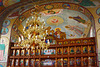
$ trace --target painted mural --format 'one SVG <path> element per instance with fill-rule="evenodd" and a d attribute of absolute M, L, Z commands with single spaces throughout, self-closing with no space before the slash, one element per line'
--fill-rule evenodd
<path fill-rule="evenodd" d="M 97 15 L 99 15 L 100 17 L 100 9 L 99 7 L 96 11 Z"/>
<path fill-rule="evenodd" d="M 6 67 L 7 64 L 4 62 L 0 62 L 0 67 Z"/>
<path fill-rule="evenodd" d="M 16 3 L 20 2 L 20 0 L 3 0 L 3 5 L 6 7 Z"/>
<path fill-rule="evenodd" d="M 9 19 L 14 19 L 18 17 L 19 16 L 21 17 L 19 19 L 23 16 L 20 16 L 21 14 L 26 11 L 30 9 L 31 7 L 32 9 L 32 5 L 30 4 L 31 5 L 22 6 L 12 11 L 8 16 Z"/>
<path fill-rule="evenodd" d="M 97 6 L 90 0 L 73 0 L 80 3 L 79 4 L 79 5 L 84 6 Z"/>
<path fill-rule="evenodd" d="M 41 19 L 44 19 L 44 21 L 46 22 L 46 26 L 48 26 L 49 27 L 50 25 L 51 29 L 53 29 L 55 33 L 54 34 L 55 37 L 58 37 L 58 39 L 60 34 L 67 34 L 63 36 L 66 36 L 67 39 L 70 39 L 70 38 L 82 38 L 82 37 L 88 37 L 88 34 L 91 32 L 89 31 L 93 23 L 90 22 L 95 20 L 89 20 L 89 19 L 93 19 L 93 18 L 89 12 L 84 9 L 85 8 L 79 7 L 77 8 L 77 7 L 72 8 L 73 6 L 70 4 L 65 3 L 60 5 L 60 6 L 57 6 L 57 7 L 60 7 L 61 9 L 54 9 L 55 7 L 54 5 L 46 5 L 46 6 L 42 6 L 42 8 L 40 7 L 41 9 L 46 9 L 40 12 L 42 16 L 41 16 Z M 10 23 L 14 23 L 10 21 L 13 20 L 13 19 L 17 21 L 15 22 L 16 24 L 14 24 L 13 26 L 11 26 L 13 30 L 12 29 L 11 42 L 18 42 L 18 32 L 22 31 L 23 28 L 26 22 L 26 20 L 27 18 L 30 18 L 29 16 L 27 16 L 28 10 L 30 12 L 30 9 L 34 7 L 31 7 L 31 5 L 22 6 L 14 10 L 7 16 L 7 20 L 4 21 L 3 26 L 4 28 L 6 28 L 6 33 L 4 29 L 2 29 L 1 33 L 2 33 L 2 35 L 4 35 L 7 34 L 8 32 L 11 32 L 11 31 L 9 31 L 9 28 L 8 27 Z M 1 59 L 3 62 L 5 58 L 4 57 L 8 55 L 4 55 L 5 50 L 7 51 L 7 49 L 6 49 L 7 47 L 5 47 L 5 43 L 4 46 L 1 47 L 5 47 L 5 50 L 3 48 L 1 50 L 3 50 L 3 51 L 1 51 L 2 56 L 1 57 L 3 57 L 4 59 Z M 89 2 L 89 5 L 87 5 L 85 4 L 85 6 L 95 6 L 95 4 L 91 1 L 90 0 L 87 1 Z M 21 25 L 19 25 L 19 22 Z M 77 2 L 77 0 L 75 0 Z M 80 1 L 78 0 L 78 2 Z M 83 5 L 84 3 L 82 3 Z M 71 8 L 72 10 L 70 10 Z M 18 24 L 19 26 L 17 26 Z M 15 34 L 17 35 L 15 36 Z M 7 54 L 6 52 L 5 54 Z M 82 1 L 80 2 L 81 3 Z M 75 9 L 75 12 L 74 9 Z M 18 21 L 21 21 L 21 22 Z M 20 26 L 22 26 L 20 27 Z M 85 1 L 84 1 L 85 2 Z M 58 5 L 58 4 L 57 5 Z M 77 9 L 77 10 L 76 10 Z M 8 30 L 7 29 L 8 29 Z M 65 32 L 65 33 L 64 32 Z M 6 39 L 6 38 L 5 38 Z M 2 65 L 3 66 L 3 65 Z"/>
<path fill-rule="evenodd" d="M 86 31 L 90 31 L 89 30 L 91 26 L 91 23 L 87 17 L 79 12 L 66 9 L 60 9 L 62 10 L 58 9 L 57 10 L 60 10 L 59 11 L 59 12 L 55 14 L 50 13 L 52 14 L 43 14 L 47 12 L 45 11 L 41 12 L 42 16 L 41 18 L 45 20 L 46 24 L 46 26 L 50 26 L 51 28 L 51 29 L 55 30 L 56 28 L 60 28 L 61 33 L 62 32 L 66 32 L 66 38 L 73 38 L 86 37 L 88 33 L 84 32 Z M 56 11 L 56 9 L 55 10 L 53 11 Z"/>
<path fill-rule="evenodd" d="M 9 43 L 9 39 L 6 37 L 1 37 L 0 40 L 0 63 L 3 62 L 7 62 L 8 52 Z"/>

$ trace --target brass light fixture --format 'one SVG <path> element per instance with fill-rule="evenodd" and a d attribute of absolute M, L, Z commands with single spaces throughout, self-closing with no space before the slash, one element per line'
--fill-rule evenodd
<path fill-rule="evenodd" d="M 34 48 L 41 49 L 47 49 L 50 45 L 50 43 L 48 39 L 46 43 L 45 39 L 48 34 L 47 32 L 49 31 L 46 29 L 48 27 L 45 27 L 45 23 L 43 19 L 42 22 L 40 20 L 41 16 L 42 15 L 37 12 L 32 12 L 32 14 L 31 19 L 28 18 L 26 22 L 26 26 L 24 26 L 23 31 L 23 35 L 21 35 L 21 40 L 19 36 L 19 43 L 16 45 L 23 47 L 21 48 L 26 47 L 28 48 L 31 47 L 31 49 L 36 49 Z"/>

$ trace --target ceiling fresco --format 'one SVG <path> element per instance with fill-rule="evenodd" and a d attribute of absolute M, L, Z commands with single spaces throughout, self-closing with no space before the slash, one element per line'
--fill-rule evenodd
<path fill-rule="evenodd" d="M 89 36 L 91 27 L 94 27 L 94 20 L 92 15 L 88 10 L 81 6 L 76 4 L 70 3 L 60 2 L 62 3 L 57 2 L 59 3 L 53 3 L 41 5 L 40 4 L 39 8 L 38 8 L 41 15 L 40 21 L 41 19 L 41 21 L 44 20 L 45 22 L 47 27 L 50 27 L 51 30 L 54 30 L 54 36 L 58 35 L 55 33 L 58 31 L 64 34 L 65 34 L 67 39 L 74 38 L 91 37 Z M 32 17 L 31 15 L 33 9 L 34 11 L 34 8 L 32 4 L 28 4 L 28 5 L 18 7 L 18 8 L 13 10 L 7 17 L 8 20 L 6 21 L 10 21 L 15 19 L 15 21 L 13 23 L 12 30 L 13 32 L 11 34 L 11 40 L 12 42 L 16 42 L 18 41 L 18 37 L 20 33 L 21 34 L 23 33 L 23 29 L 26 24 L 26 22 L 28 18 L 31 19 Z M 13 35 L 16 34 L 16 36 Z M 5 32 L 4 35 L 6 34 Z M 2 33 L 3 35 L 3 32 Z"/>
<path fill-rule="evenodd" d="M 63 3 L 57 3 L 57 5 L 54 4 L 56 3 L 51 3 L 53 4 L 46 5 L 48 4 L 40 6 L 39 8 L 41 8 L 40 10 L 41 16 L 40 20 L 43 20 L 43 18 L 45 22 L 47 27 L 51 27 L 52 28 L 50 29 L 55 31 L 54 35 L 56 35 L 57 30 L 55 29 L 59 29 L 59 31 L 63 33 L 64 31 L 66 35 L 66 37 L 67 39 L 72 38 L 78 38 L 87 37 L 90 32 L 89 31 L 91 27 L 91 22 L 86 15 L 90 15 L 89 16 L 89 18 L 91 18 L 90 14 L 87 12 L 89 11 L 86 11 L 83 7 L 75 6 L 71 4 Z M 30 15 L 28 18 L 25 13 L 22 15 L 20 15 L 25 17 L 21 18 L 21 20 L 24 21 L 20 23 L 23 25 L 23 28 L 26 24 L 27 18 L 31 19 Z M 84 11 L 86 14 L 85 16 L 83 13 Z M 59 7 L 61 9 L 55 9 Z M 73 9 L 75 10 L 70 10 Z M 29 12 L 31 11 L 30 9 Z M 18 20 L 20 17 L 17 19 Z M 76 11 L 77 10 L 79 11 Z"/>
<path fill-rule="evenodd" d="M 56 11 L 55 14 L 51 14 L 53 13 L 45 15 L 44 13 L 47 13 L 49 11 L 46 12 L 44 11 L 40 13 L 42 14 L 41 21 L 43 18 L 46 23 L 46 26 L 50 26 L 51 28 L 51 29 L 55 30 L 56 28 L 60 28 L 61 33 L 62 32 L 66 32 L 66 38 L 79 38 L 87 35 L 88 34 L 84 31 L 89 31 L 91 24 L 89 20 L 86 16 L 81 13 L 77 11 L 70 10 L 66 9 L 59 9 L 59 12 L 56 13 Z M 55 11 L 57 10 L 53 10 Z"/>

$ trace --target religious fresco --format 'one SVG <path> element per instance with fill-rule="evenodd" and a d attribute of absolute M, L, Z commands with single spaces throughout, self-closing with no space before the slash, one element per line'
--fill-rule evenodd
<path fill-rule="evenodd" d="M 65 9 L 69 9 L 71 6 L 70 5 L 65 3 L 66 4 L 64 4 L 61 6 Z"/>
<path fill-rule="evenodd" d="M 0 62 L 0 67 L 6 67 L 7 64 L 4 62 Z"/>
<path fill-rule="evenodd" d="M 3 27 L 6 27 L 10 25 L 10 20 L 5 20 L 3 23 Z"/>
<path fill-rule="evenodd" d="M 99 17 L 98 22 L 100 25 L 100 19 Z"/>
<path fill-rule="evenodd" d="M 60 38 L 60 34 L 67 34 L 61 37 L 64 37 L 66 36 L 67 39 L 74 38 L 78 38 L 85 37 L 89 36 L 87 34 L 91 32 L 89 32 L 91 25 L 91 23 L 89 19 L 92 17 L 89 18 L 85 16 L 82 12 L 86 11 L 84 9 L 84 8 L 79 7 L 78 9 L 80 12 L 72 10 L 68 10 L 72 7 L 71 6 L 70 4 L 62 4 L 64 5 L 60 5 L 65 9 L 53 9 L 54 7 L 53 5 L 49 5 L 44 7 L 45 10 L 39 13 L 43 14 L 42 15 L 42 17 L 40 18 L 44 19 L 45 23 L 46 21 L 46 26 L 50 26 L 54 31 L 55 32 L 54 35 L 55 36 L 59 38 Z M 6 21 L 6 19 L 3 26 L 5 27 L 9 26 L 10 20 L 18 18 L 19 21 L 21 21 L 20 23 L 24 26 L 26 22 L 26 16 L 23 15 L 25 11 L 26 12 L 28 9 L 27 7 L 27 10 L 25 6 L 21 6 L 20 8 L 16 9 L 9 14 L 7 18 L 8 18 L 8 23 L 9 24 L 5 25 Z M 13 33 L 11 37 L 11 42 L 16 42 L 18 41 L 18 33 L 17 35 L 16 31 L 17 33 L 20 28 L 18 30 L 18 26 L 15 24 L 14 24 L 12 28 L 13 29 L 12 33 Z M 77 53 L 80 53 L 80 49 L 81 48 L 77 47 Z M 59 52 L 60 48 L 58 51 L 59 55 L 60 54 L 60 50 Z M 66 54 L 67 54 L 67 51 L 63 52 Z M 72 50 L 71 53 L 73 52 Z M 30 7 L 29 5 L 28 7 Z M 18 22 L 14 22 L 16 23 Z M 15 36 L 16 34 L 17 36 Z M 77 60 L 79 60 L 78 58 Z M 71 60 L 70 62 L 72 62 Z"/>
<path fill-rule="evenodd" d="M 85 36 L 86 38 L 87 34 L 85 32 L 87 28 L 87 31 L 89 31 L 91 24 L 89 21 L 89 19 L 84 15 L 79 12 L 66 9 L 61 10 L 59 9 L 56 10 L 60 10 L 60 12 L 55 14 L 52 14 L 52 13 L 48 15 L 49 14 L 45 15 L 47 14 L 43 14 L 46 13 L 46 11 L 44 12 L 43 10 L 43 13 L 41 11 L 42 17 L 40 18 L 44 19 L 45 23 L 46 21 L 46 26 L 50 26 L 51 28 L 51 29 L 55 30 L 56 28 L 60 28 L 60 32 L 65 32 L 66 34 L 66 38 L 75 38 L 84 37 Z"/>
<path fill-rule="evenodd" d="M 54 6 L 52 5 L 47 5 L 44 7 L 46 10 L 50 10 L 53 9 Z"/>
<path fill-rule="evenodd" d="M 3 27 L 1 31 L 1 34 L 4 35 L 8 33 L 9 29 L 4 27 Z"/>
<path fill-rule="evenodd" d="M 48 27 L 50 26 L 52 30 L 54 30 L 55 37 L 68 39 L 71 38 L 77 38 L 88 37 L 89 31 L 91 27 L 92 23 L 91 25 L 91 21 L 93 24 L 93 20 L 89 20 L 89 19 L 93 19 L 93 18 L 89 12 L 85 9 L 82 7 L 76 6 L 78 7 L 77 10 L 78 11 L 69 10 L 71 9 L 75 9 L 71 7 L 73 7 L 72 4 L 62 3 L 61 4 L 57 3 L 57 5 L 56 5 L 52 3 L 48 5 L 41 6 L 38 8 L 42 8 L 40 10 L 41 18 L 40 20 L 44 19 L 45 23 L 46 21 L 46 26 Z M 27 11 L 27 8 L 25 11 L 26 6 L 22 6 L 24 7 L 20 6 L 22 7 L 16 9 L 8 15 L 8 18 L 11 19 L 17 18 L 15 24 L 14 23 L 13 28 L 16 32 L 21 25 L 19 25 L 21 22 L 22 26 L 23 26 L 22 28 L 21 26 L 19 30 L 22 31 L 21 29 L 23 28 L 25 24 L 26 24 L 27 18 L 31 19 L 31 16 L 30 18 L 29 13 L 27 16 L 27 13 L 31 12 L 33 10 L 32 7 L 28 6 L 31 7 L 28 9 L 30 9 L 32 10 Z M 55 6 L 60 8 L 63 8 L 61 9 L 55 9 Z M 86 15 L 86 16 L 84 15 L 85 13 Z M 79 11 L 81 12 L 78 12 Z M 87 16 L 89 17 L 86 17 Z M 18 28 L 17 26 L 18 25 Z"/>
<path fill-rule="evenodd" d="M 3 62 L 7 62 L 8 51 L 9 43 L 9 39 L 6 37 L 1 37 L 0 40 L 0 63 Z"/>
<path fill-rule="evenodd" d="M 18 37 L 19 37 L 18 33 L 16 29 L 12 29 L 13 34 L 12 32 L 11 35 L 11 42 L 15 42 L 14 43 L 18 42 Z"/>
<path fill-rule="evenodd" d="M 31 4 L 29 5 L 22 6 L 18 8 L 13 10 L 8 16 L 9 19 L 14 19 L 20 16 L 20 18 L 24 17 L 19 15 L 23 14 L 22 13 L 30 9 L 31 7 L 32 9 L 32 5 Z"/>
<path fill-rule="evenodd" d="M 79 5 L 84 6 L 95 6 L 95 4 L 90 0 L 73 0 L 80 3 L 79 4 Z"/>
<path fill-rule="evenodd" d="M 99 7 L 96 11 L 97 15 L 99 15 L 100 17 L 100 9 Z"/>
<path fill-rule="evenodd" d="M 3 0 L 3 5 L 6 7 L 16 3 L 20 2 L 20 0 Z"/>

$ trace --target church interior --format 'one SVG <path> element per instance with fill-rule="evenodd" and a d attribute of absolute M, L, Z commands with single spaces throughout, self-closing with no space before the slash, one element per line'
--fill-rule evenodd
<path fill-rule="evenodd" d="M 100 65 L 100 1 L 98 0 L 0 0 L 0 67 L 99 67 Z"/>

